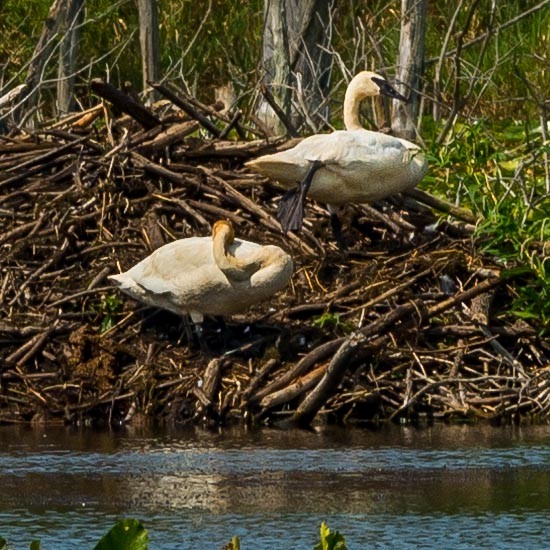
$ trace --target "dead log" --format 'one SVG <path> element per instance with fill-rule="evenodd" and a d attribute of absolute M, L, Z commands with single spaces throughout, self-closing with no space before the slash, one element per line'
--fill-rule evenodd
<path fill-rule="evenodd" d="M 184 111 L 187 115 L 196 120 L 216 138 L 220 138 L 221 131 L 209 119 L 183 99 L 167 86 L 159 83 L 149 82 L 151 86 L 178 107 Z"/>
<path fill-rule="evenodd" d="M 295 423 L 301 426 L 309 426 L 318 412 L 328 399 L 337 389 L 343 379 L 352 359 L 356 353 L 357 347 L 361 345 L 365 340 L 365 336 L 358 332 L 353 334 L 345 340 L 334 355 L 321 380 L 302 402 L 295 413 L 291 418 L 291 422 Z"/>

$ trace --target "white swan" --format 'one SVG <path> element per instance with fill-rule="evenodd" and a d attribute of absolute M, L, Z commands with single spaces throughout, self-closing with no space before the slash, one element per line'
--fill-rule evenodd
<path fill-rule="evenodd" d="M 179 315 L 189 314 L 195 323 L 203 322 L 204 315 L 221 316 L 243 311 L 252 305 L 263 301 L 288 284 L 293 270 L 292 258 L 279 247 L 271 245 L 264 246 L 235 238 L 233 228 L 229 222 L 221 220 L 214 224 L 211 237 L 194 237 L 183 239 L 164 245 L 126 272 L 108 277 L 124 292 L 137 300 L 149 305 L 169 310 Z"/>
<path fill-rule="evenodd" d="M 403 139 L 364 129 L 361 124 L 359 114 L 360 104 L 365 98 L 381 94 L 406 101 L 405 97 L 391 87 L 385 79 L 373 72 L 362 71 L 353 78 L 347 88 L 344 101 L 344 122 L 346 130 L 310 136 L 291 149 L 251 160 L 245 165 L 259 173 L 275 180 L 288 189 L 297 188 L 290 191 L 282 198 L 279 208 L 278 217 L 284 232 L 301 229 L 306 194 L 317 200 L 327 203 L 331 212 L 331 221 L 336 238 L 341 243 L 340 226 L 336 214 L 339 205 L 352 202 L 358 203 L 374 201 L 415 187 L 426 173 L 427 167 L 426 159 L 417 145 Z"/>

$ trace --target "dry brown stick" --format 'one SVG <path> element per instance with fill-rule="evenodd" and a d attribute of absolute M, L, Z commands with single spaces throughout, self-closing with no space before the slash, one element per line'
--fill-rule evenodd
<path fill-rule="evenodd" d="M 295 382 L 279 390 L 267 395 L 261 400 L 260 405 L 262 408 L 258 415 L 258 419 L 264 416 L 271 409 L 286 403 L 298 397 L 317 384 L 324 374 L 326 370 L 326 366 L 322 365 L 309 373 L 301 377 Z"/>
<path fill-rule="evenodd" d="M 225 139 L 228 135 L 231 130 L 237 125 L 239 121 L 242 116 L 242 111 L 237 111 L 234 115 L 231 120 L 219 135 L 219 139 Z"/>
<path fill-rule="evenodd" d="M 410 227 L 402 227 L 397 223 L 390 219 L 388 215 L 367 204 L 363 204 L 357 207 L 365 213 L 369 214 L 376 219 L 380 221 L 388 227 L 393 233 L 398 234 L 402 233 L 404 229 L 410 231 Z"/>
<path fill-rule="evenodd" d="M 91 295 L 100 293 L 108 291 L 113 289 L 112 285 L 108 286 L 86 289 L 66 296 L 54 302 L 47 305 L 45 309 L 51 309 L 60 305 L 74 300 L 83 296 Z"/>
<path fill-rule="evenodd" d="M 5 365 L 9 366 L 14 365 L 19 368 L 38 351 L 43 345 L 47 339 L 55 329 L 57 326 L 53 326 L 32 337 L 24 344 L 5 359 Z"/>
<path fill-rule="evenodd" d="M 501 280 L 497 278 L 486 280 L 474 287 L 427 309 L 418 301 L 401 305 L 362 328 L 360 332 L 363 336 L 368 337 L 388 329 L 398 321 L 418 312 L 423 320 L 442 313 L 454 305 L 472 298 L 498 285 Z M 288 383 L 318 362 L 324 360 L 338 349 L 347 338 L 341 337 L 316 347 L 302 358 L 293 368 L 251 397 L 251 401 L 257 401 L 273 392 L 285 387 Z M 402 328 L 408 328 L 414 321 L 404 322 Z"/>
<path fill-rule="evenodd" d="M 181 109 L 188 115 L 199 122 L 201 125 L 217 138 L 220 137 L 221 132 L 207 117 L 176 94 L 172 89 L 165 85 L 157 83 L 148 82 L 151 86 L 174 104 Z"/>
<path fill-rule="evenodd" d="M 298 134 L 289 119 L 281 108 L 277 103 L 275 99 L 264 83 L 260 84 L 260 90 L 262 94 L 267 102 L 271 107 L 279 119 L 285 127 L 288 133 L 292 137 L 297 137 Z"/>
<path fill-rule="evenodd" d="M 236 159 L 234 158 L 245 160 L 257 156 L 266 152 L 270 152 L 277 149 L 276 145 L 280 143 L 286 143 L 283 138 L 278 138 L 268 143 L 264 140 L 246 141 L 242 142 L 230 141 L 215 141 L 207 142 L 198 148 L 176 148 L 175 153 L 183 158 L 200 159 L 225 158 Z M 264 177 L 263 181 L 268 181 Z M 258 177 L 259 182 L 262 179 Z"/>
<path fill-rule="evenodd" d="M 251 396 L 249 400 L 252 402 L 260 401 L 265 397 L 280 390 L 289 384 L 297 377 L 301 375 L 316 363 L 325 359 L 338 348 L 341 343 L 345 340 L 345 337 L 341 337 L 321 345 L 317 347 L 301 359 L 295 366 L 278 378 Z"/>
<path fill-rule="evenodd" d="M 181 123 L 172 125 L 151 139 L 139 143 L 138 148 L 140 154 L 149 155 L 162 150 L 167 147 L 183 140 L 183 138 L 195 132 L 199 127 L 198 123 L 194 121 L 186 121 Z"/>
<path fill-rule="evenodd" d="M 394 295 L 405 289 L 410 287 L 419 280 L 430 274 L 432 272 L 432 268 L 428 268 L 418 273 L 404 282 L 391 288 L 365 303 L 343 313 L 342 316 L 347 316 L 363 309 L 368 309 Z"/>
<path fill-rule="evenodd" d="M 269 374 L 279 365 L 279 361 L 272 358 L 267 361 L 257 372 L 254 377 L 250 379 L 249 383 L 242 393 L 242 398 L 245 404 L 248 402 L 249 398 L 258 388 L 264 381 Z"/>
<path fill-rule="evenodd" d="M 208 222 L 196 209 L 198 203 L 200 209 L 201 202 L 195 201 L 183 200 L 178 198 L 174 198 L 158 194 L 153 194 L 152 196 L 166 202 L 172 203 L 178 206 L 187 214 L 193 218 L 202 226 L 210 230 L 212 225 Z"/>
<path fill-rule="evenodd" d="M 23 235 L 28 231 L 32 233 L 36 232 L 41 225 L 45 217 L 45 213 L 41 212 L 38 219 L 28 223 L 23 224 L 0 236 L 0 244 L 5 242 L 16 241 L 20 239 L 22 235 Z"/>
<path fill-rule="evenodd" d="M 240 226 L 244 223 L 245 219 L 237 214 L 226 209 L 206 203 L 207 202 L 194 200 L 189 199 L 187 203 L 196 209 L 201 210 L 209 214 L 214 215 L 219 219 L 227 219 L 233 222 L 236 226 Z"/>
<path fill-rule="evenodd" d="M 486 376 L 480 376 L 472 378 L 460 377 L 453 378 L 449 377 L 441 380 L 431 381 L 424 386 L 418 391 L 406 402 L 402 404 L 390 415 L 389 420 L 392 420 L 404 410 L 411 407 L 416 402 L 424 395 L 431 390 L 438 387 L 451 384 L 469 384 L 482 381 L 484 382 L 490 379 L 496 380 L 500 380 L 506 383 L 513 382 L 518 382 L 517 378 L 508 376 L 498 375 L 493 376 L 488 375 Z M 469 402 L 468 397 L 464 401 Z"/>
<path fill-rule="evenodd" d="M 440 198 L 434 196 L 417 188 L 405 192 L 405 193 L 421 203 L 431 206 L 439 211 L 449 214 L 458 219 L 475 225 L 479 220 L 471 211 L 465 208 L 456 206 Z"/>
<path fill-rule="evenodd" d="M 161 121 L 148 109 L 143 105 L 122 91 L 110 84 L 100 79 L 95 78 L 90 82 L 90 86 L 93 92 L 111 103 L 123 112 L 127 114 L 144 127 L 149 129 L 161 125 Z"/>
<path fill-rule="evenodd" d="M 204 373 L 201 388 L 198 385 L 193 388 L 193 392 L 200 402 L 196 409 L 195 418 L 203 418 L 208 415 L 212 408 L 214 397 L 219 385 L 223 363 L 222 359 L 216 358 L 210 361 L 207 366 Z"/>
<path fill-rule="evenodd" d="M 103 106 L 101 105 L 96 105 L 86 110 L 70 114 L 58 121 L 46 127 L 45 130 L 51 130 L 65 126 L 79 127 L 81 128 L 87 126 L 103 113 Z"/>
<path fill-rule="evenodd" d="M 196 98 L 187 94 L 180 89 L 178 89 L 178 93 L 182 96 L 192 105 L 204 112 L 224 122 L 229 123 L 231 119 L 223 112 L 203 103 Z M 240 135 L 244 140 L 243 130 L 257 136 L 265 137 L 265 133 L 255 128 L 246 125 L 238 124 L 237 129 Z"/>
<path fill-rule="evenodd" d="M 350 364 L 350 361 L 355 354 L 357 347 L 362 345 L 365 340 L 365 336 L 358 332 L 353 334 L 345 340 L 334 355 L 330 363 L 326 369 L 322 378 L 313 390 L 307 395 L 291 418 L 291 422 L 295 423 L 302 426 L 309 426 L 320 409 L 330 396 L 336 391 L 344 376 Z"/>
<path fill-rule="evenodd" d="M 42 273 L 47 270 L 51 266 L 56 264 L 63 256 L 67 250 L 69 245 L 68 239 L 65 239 L 63 243 L 59 249 L 55 251 L 51 257 L 48 260 L 32 273 L 27 278 L 19 287 L 15 295 L 9 303 L 10 306 L 13 306 L 22 294 L 27 286 Z"/>
<path fill-rule="evenodd" d="M 18 171 L 25 170 L 24 172 L 10 177 L 4 180 L 0 181 L 0 189 L 23 180 L 34 174 L 42 171 L 53 164 L 55 165 L 61 156 L 68 151 L 74 148 L 78 145 L 89 139 L 87 136 L 63 145 L 44 154 L 24 162 L 12 168 L 12 171 Z"/>
<path fill-rule="evenodd" d="M 16 371 L 10 370 L 0 374 L 0 378 L 9 380 L 13 379 L 28 380 L 39 380 L 44 379 L 57 378 L 60 376 L 59 372 L 51 372 L 37 373 L 27 374 Z"/>
<path fill-rule="evenodd" d="M 66 141 L 75 143 L 79 143 L 81 140 L 81 136 L 66 130 L 49 130 L 45 131 L 39 131 L 35 133 L 38 135 L 44 135 L 49 137 L 53 137 L 60 138 Z M 105 148 L 92 138 L 90 134 L 84 142 L 87 148 L 101 155 L 105 153 Z"/>

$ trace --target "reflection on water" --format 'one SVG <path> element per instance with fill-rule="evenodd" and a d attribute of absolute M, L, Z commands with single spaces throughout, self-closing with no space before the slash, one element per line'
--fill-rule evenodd
<path fill-rule="evenodd" d="M 471 548 L 543 548 L 550 535 L 550 436 L 548 426 L 493 428 L 489 427 L 437 426 L 428 428 L 392 427 L 376 431 L 356 429 L 328 429 L 317 432 L 265 430 L 252 432 L 231 430 L 215 433 L 198 430 L 159 432 L 126 429 L 114 432 L 52 428 L 42 431 L 19 427 L 0 427 L 0 533 L 18 548 L 27 547 L 32 537 L 41 538 L 44 548 L 73 548 L 76 542 L 90 548 L 118 517 L 139 517 L 149 530 L 153 548 L 219 548 L 235 534 L 241 536 L 243 548 L 312 548 L 319 524 L 324 519 L 345 534 L 350 548 L 378 547 Z"/>

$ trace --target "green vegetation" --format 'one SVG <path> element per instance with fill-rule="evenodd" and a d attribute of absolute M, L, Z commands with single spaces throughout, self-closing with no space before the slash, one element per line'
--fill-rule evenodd
<path fill-rule="evenodd" d="M 2 537 L 0 535 L 0 550 L 14 550 L 9 546 L 7 545 L 7 541 Z M 41 546 L 39 541 L 35 540 L 34 540 L 30 543 L 29 548 L 29 550 L 40 550 Z"/>
<path fill-rule="evenodd" d="M 100 316 L 100 332 L 102 333 L 112 328 L 116 323 L 115 317 L 120 313 L 123 302 L 119 295 L 112 294 L 106 294 L 101 297 L 101 301 L 92 308 Z"/>
<path fill-rule="evenodd" d="M 332 532 L 325 522 L 322 522 L 320 528 L 320 536 L 321 540 L 314 548 L 314 550 L 347 550 L 344 536 L 337 531 Z"/>
<path fill-rule="evenodd" d="M 94 550 L 147 550 L 149 547 L 149 538 L 148 533 L 139 520 L 133 519 L 122 519 L 115 524 L 101 539 L 94 548 Z M 314 550 L 346 550 L 345 538 L 337 531 L 332 532 L 325 522 L 322 522 L 320 529 L 320 542 L 314 546 Z M 225 550 L 240 550 L 240 539 L 235 535 L 225 547 Z M 13 550 L 1 536 L 0 538 L 0 550 Z M 40 550 L 40 541 L 33 541 L 30 545 L 30 550 Z"/>
<path fill-rule="evenodd" d="M 428 2 L 423 109 L 417 127 L 430 156 L 430 172 L 422 184 L 425 190 L 472 209 L 479 218 L 474 237 L 476 250 L 493 256 L 499 265 L 521 279 L 509 311 L 516 316 L 532 320 L 543 331 L 550 329 L 550 283 L 549 252 L 550 182 L 548 106 L 547 91 L 550 87 L 550 4 L 536 10 L 539 1 L 496 2 L 464 0 L 457 3 Z M 213 88 L 229 81 L 234 84 L 241 109 L 250 111 L 260 72 L 263 1 L 208 0 L 198 9 L 194 1 L 159 0 L 162 75 L 209 103 L 214 99 Z M 78 95 L 83 108 L 95 103 L 89 96 L 87 84 L 90 78 L 107 75 L 116 86 L 128 81 L 138 90 L 141 84 L 136 7 L 131 0 L 110 1 L 87 2 L 79 54 Z M 399 41 L 401 15 L 398 4 L 381 0 L 367 2 L 340 2 L 334 20 L 333 99 L 342 98 L 347 77 L 361 69 L 375 67 L 392 77 Z M 33 0 L 24 3 L 8 0 L 0 4 L 0 88 L 9 89 L 22 81 L 52 0 Z M 49 64 L 44 99 L 53 98 L 57 64 L 53 61 Z M 102 331 L 111 326 L 114 309 L 107 303 L 103 307 Z M 336 128 L 342 125 L 338 102 L 332 117 Z M 378 124 L 384 123 L 372 112 L 364 115 Z M 323 324 L 331 319 L 318 319 Z"/>
<path fill-rule="evenodd" d="M 147 531 L 139 521 L 135 519 L 122 519 L 114 526 L 102 538 L 94 548 L 94 550 L 147 550 L 149 540 Z"/>

